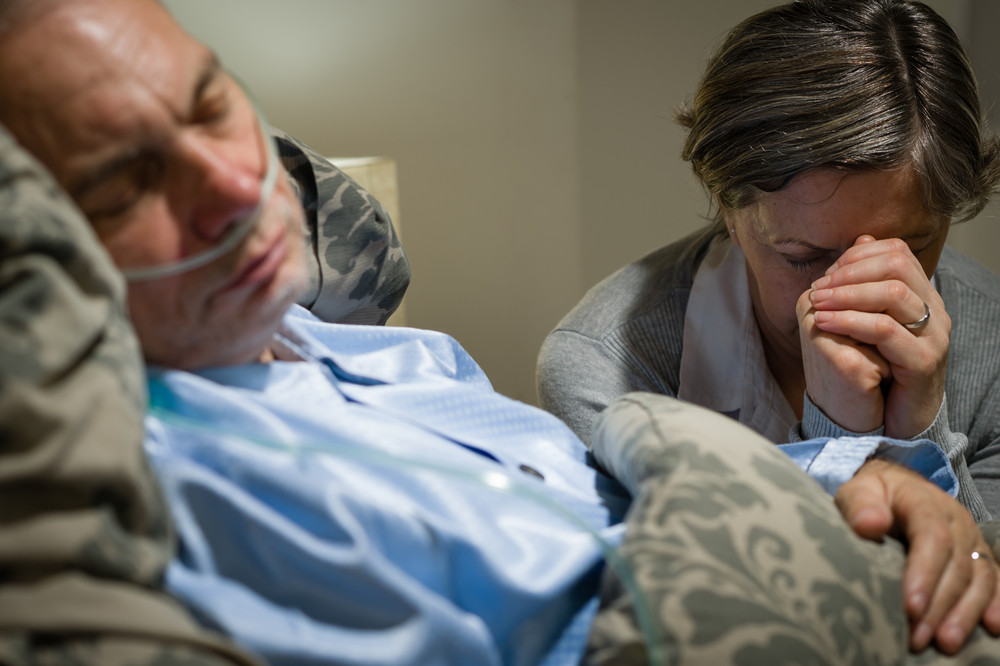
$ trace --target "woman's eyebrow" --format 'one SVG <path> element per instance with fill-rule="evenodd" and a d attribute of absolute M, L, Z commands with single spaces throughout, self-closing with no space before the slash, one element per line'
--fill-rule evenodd
<path fill-rule="evenodd" d="M 810 250 L 827 252 L 833 249 L 816 245 L 804 239 L 789 237 L 778 236 L 767 240 L 774 245 L 788 245 L 805 248 Z M 936 230 L 928 230 L 895 237 L 906 242 L 910 242 L 922 240 L 932 237 Z"/>
<path fill-rule="evenodd" d="M 782 237 L 780 236 L 769 239 L 769 243 L 776 245 L 788 245 L 805 248 L 813 251 L 822 252 L 828 252 L 832 249 L 816 245 L 804 239 L 789 237 Z"/>

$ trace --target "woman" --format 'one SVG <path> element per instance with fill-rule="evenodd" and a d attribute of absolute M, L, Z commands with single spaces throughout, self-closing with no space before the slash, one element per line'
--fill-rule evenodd
<path fill-rule="evenodd" d="M 677 115 L 689 132 L 683 151 L 718 210 L 712 226 L 628 265 L 593 288 L 546 339 L 539 359 L 538 384 L 542 405 L 565 420 L 587 442 L 595 416 L 615 398 L 629 391 L 650 391 L 678 397 L 730 415 L 776 442 L 842 434 L 879 433 L 902 439 L 929 437 L 944 448 L 960 481 L 959 499 L 979 522 L 1000 514 L 1000 358 L 993 341 L 1000 324 L 1000 278 L 943 245 L 950 225 L 976 216 L 1000 181 L 1000 145 L 984 131 L 976 82 L 961 44 L 945 21 L 921 3 L 898 0 L 805 0 L 764 12 L 735 27 L 711 61 L 692 104 Z"/>

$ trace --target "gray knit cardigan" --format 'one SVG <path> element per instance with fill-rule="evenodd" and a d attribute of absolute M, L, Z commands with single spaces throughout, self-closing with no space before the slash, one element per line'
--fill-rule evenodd
<path fill-rule="evenodd" d="M 629 264 L 593 287 L 546 339 L 539 355 L 537 383 L 541 405 L 565 421 L 588 444 L 595 415 L 620 395 L 632 391 L 647 391 L 677 396 L 685 314 L 694 274 L 715 235 L 708 227 Z M 937 285 L 953 323 L 946 381 L 946 403 L 934 425 L 924 434 L 939 443 L 949 457 L 960 482 L 959 498 L 980 522 L 1000 514 L 1000 277 L 947 246 L 936 269 Z M 799 430 L 811 437 L 847 434 L 808 404 Z"/>

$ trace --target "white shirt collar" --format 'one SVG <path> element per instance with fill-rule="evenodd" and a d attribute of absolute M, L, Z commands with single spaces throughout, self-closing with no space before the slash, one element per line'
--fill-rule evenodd
<path fill-rule="evenodd" d="M 741 250 L 728 239 L 715 240 L 696 272 L 687 307 L 679 381 L 679 398 L 731 416 L 777 444 L 789 441 L 789 430 L 798 420 L 768 368 L 759 332 L 752 310 L 744 256 Z"/>

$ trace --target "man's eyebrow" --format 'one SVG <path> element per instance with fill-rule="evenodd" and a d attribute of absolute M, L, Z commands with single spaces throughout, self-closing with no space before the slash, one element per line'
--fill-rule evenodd
<path fill-rule="evenodd" d="M 112 180 L 121 173 L 128 170 L 134 162 L 144 157 L 149 151 L 141 149 L 133 149 L 117 156 L 88 173 L 78 182 L 67 188 L 72 198 L 79 201 L 89 192 L 106 182 Z M 220 60 L 214 51 L 210 51 L 202 66 L 193 88 L 188 109 L 188 113 L 192 114 L 204 92 L 216 79 L 223 70 Z"/>
<path fill-rule="evenodd" d="M 223 70 L 221 63 L 217 55 L 214 51 L 209 51 L 208 56 L 203 64 L 192 93 L 188 108 L 188 114 L 193 115 L 199 101 L 204 94 L 206 90 L 216 79 Z"/>
<path fill-rule="evenodd" d="M 89 192 L 106 182 L 112 180 L 121 173 L 126 171 L 138 160 L 142 158 L 148 151 L 140 149 L 134 149 L 119 155 L 89 172 L 77 183 L 72 185 L 67 189 L 73 199 L 79 202 Z"/>

